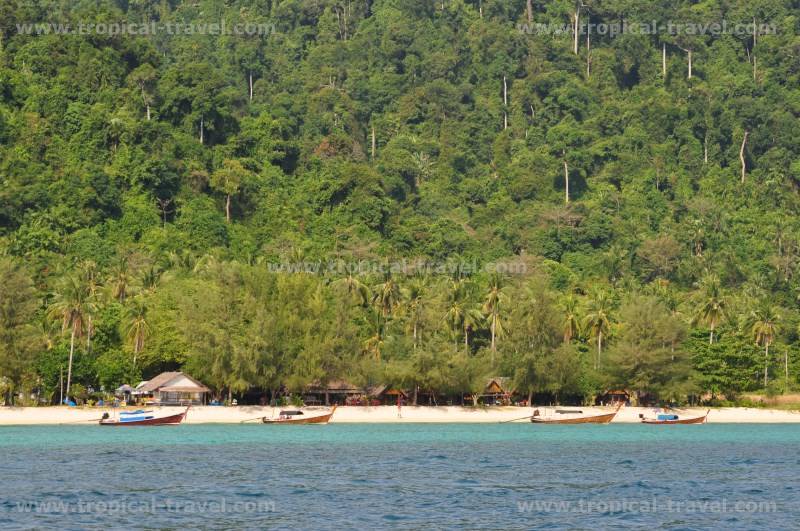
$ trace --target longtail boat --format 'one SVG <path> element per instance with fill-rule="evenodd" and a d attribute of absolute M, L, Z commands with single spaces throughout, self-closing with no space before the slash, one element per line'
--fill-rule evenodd
<path fill-rule="evenodd" d="M 582 415 L 582 411 L 556 410 L 555 414 L 547 416 L 540 416 L 537 408 L 530 418 L 530 422 L 538 424 L 606 424 L 611 422 L 624 404 L 620 403 L 614 412 L 600 415 L 582 416 L 572 416 L 575 415 Z"/>
<path fill-rule="evenodd" d="M 332 417 L 336 409 L 336 405 L 334 405 L 328 414 L 313 416 L 306 416 L 304 412 L 299 410 L 282 410 L 277 418 L 262 417 L 262 422 L 265 424 L 327 424 Z"/>
<path fill-rule="evenodd" d="M 656 415 L 656 418 L 647 418 L 640 414 L 641 423 L 648 424 L 668 425 L 677 424 L 702 424 L 706 422 L 710 409 L 708 409 L 705 415 L 691 418 L 680 418 L 678 414 L 664 413 L 660 413 Z"/>
<path fill-rule="evenodd" d="M 176 425 L 181 423 L 188 412 L 189 406 L 182 412 L 177 414 L 160 417 L 156 417 L 152 411 L 139 410 L 130 412 L 121 412 L 118 419 L 110 418 L 109 413 L 104 413 L 103 419 L 98 422 L 102 426 L 144 426 L 167 425 Z"/>

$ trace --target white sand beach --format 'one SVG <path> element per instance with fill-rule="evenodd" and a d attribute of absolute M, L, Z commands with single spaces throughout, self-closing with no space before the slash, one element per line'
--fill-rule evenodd
<path fill-rule="evenodd" d="M 397 406 L 360 407 L 356 406 L 339 406 L 332 420 L 333 423 L 498 423 L 531 415 L 533 407 L 494 407 L 476 408 L 452 406 L 433 407 L 427 406 L 403 406 L 399 412 Z M 110 408 L 42 407 L 0 407 L 0 426 L 25 425 L 90 424 Z M 259 417 L 277 415 L 280 408 L 248 406 L 220 407 L 209 406 L 191 407 L 185 422 L 189 424 L 218 423 L 238 424 L 242 421 Z M 708 423 L 800 423 L 800 411 L 794 411 L 754 408 L 711 408 L 708 418 Z M 640 412 L 651 417 L 654 410 L 650 408 L 623 407 L 614 419 L 613 423 L 638 423 Z M 588 415 L 608 413 L 614 410 L 610 407 L 571 407 L 559 406 L 558 409 L 579 410 Z M 679 415 L 687 417 L 702 416 L 707 408 L 676 409 Z M 151 409 L 159 416 L 173 414 L 183 410 L 179 407 L 156 407 Z M 320 414 L 329 411 L 324 407 L 302 408 L 310 415 Z M 556 408 L 549 406 L 536 406 L 544 416 Z M 527 422 L 523 419 L 516 422 Z"/>

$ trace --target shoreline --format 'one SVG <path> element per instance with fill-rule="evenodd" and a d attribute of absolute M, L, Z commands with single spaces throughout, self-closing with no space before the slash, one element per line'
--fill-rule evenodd
<path fill-rule="evenodd" d="M 554 410 L 551 406 L 518 407 L 506 406 L 472 408 L 457 406 L 403 406 L 398 414 L 397 406 L 338 406 L 331 423 L 448 423 L 497 424 L 532 415 L 533 409 L 539 409 L 543 415 Z M 112 412 L 113 408 L 52 406 L 46 407 L 5 407 L 0 407 L 0 426 L 47 425 L 90 425 L 106 412 Z M 773 423 L 800 423 L 800 411 L 737 407 L 727 408 L 689 408 L 674 410 L 677 414 L 687 417 L 701 416 L 709 409 L 708 423 L 741 423 L 746 424 Z M 189 412 L 183 424 L 239 424 L 246 420 L 257 425 L 255 417 L 276 415 L 281 408 L 254 406 L 193 406 Z M 635 407 L 622 407 L 612 423 L 639 424 L 639 414 L 652 415 L 653 408 Z M 559 410 L 579 410 L 588 415 L 608 413 L 616 409 L 610 406 L 596 407 L 558 406 Z M 166 415 L 182 411 L 183 407 L 155 407 L 146 408 L 160 415 Z M 298 408 L 314 415 L 329 411 L 325 406 Z M 514 421 L 526 423 L 528 418 Z"/>

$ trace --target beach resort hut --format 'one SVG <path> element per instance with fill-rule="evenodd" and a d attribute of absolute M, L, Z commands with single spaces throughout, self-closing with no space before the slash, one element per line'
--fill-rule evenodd
<path fill-rule="evenodd" d="M 351 383 L 345 380 L 332 380 L 325 385 L 318 382 L 314 382 L 307 387 L 303 397 L 305 404 L 321 403 L 327 405 L 333 404 L 346 405 L 357 405 L 366 399 L 366 390 Z"/>
<path fill-rule="evenodd" d="M 115 397 L 116 397 L 127 403 L 131 401 L 132 394 L 135 390 L 133 387 L 127 384 L 124 384 L 116 389 L 114 393 Z"/>
<path fill-rule="evenodd" d="M 596 402 L 599 405 L 615 405 L 619 403 L 627 404 L 630 403 L 632 395 L 629 391 L 622 389 L 612 389 L 597 397 Z"/>
<path fill-rule="evenodd" d="M 506 377 L 495 377 L 489 379 L 483 392 L 479 399 L 485 404 L 490 405 L 510 405 L 513 392 L 511 385 L 511 379 Z"/>
<path fill-rule="evenodd" d="M 369 392 L 370 405 L 397 405 L 399 400 L 403 400 L 403 403 L 408 403 L 408 396 L 404 390 L 385 385 L 380 385 L 370 388 Z"/>
<path fill-rule="evenodd" d="M 146 404 L 161 405 L 201 405 L 205 404 L 207 396 L 210 391 L 207 387 L 193 378 L 181 372 L 166 372 L 160 374 L 149 381 L 141 382 L 132 393 Z"/>

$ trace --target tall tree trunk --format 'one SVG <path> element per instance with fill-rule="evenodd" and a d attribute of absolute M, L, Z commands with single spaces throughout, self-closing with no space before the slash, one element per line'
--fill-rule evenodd
<path fill-rule="evenodd" d="M 710 330 L 709 345 L 713 344 L 714 334 L 714 325 L 712 322 Z"/>
<path fill-rule="evenodd" d="M 413 347 L 415 351 L 417 347 L 417 337 L 418 326 L 416 322 L 415 322 L 413 326 Z"/>
<path fill-rule="evenodd" d="M 591 58 L 590 37 L 590 33 L 587 29 L 586 42 L 586 50 L 587 56 L 586 61 L 586 75 L 587 81 L 590 77 L 591 69 Z"/>
<path fill-rule="evenodd" d="M 465 348 L 467 355 L 469 352 L 469 330 L 467 326 L 465 326 L 464 329 L 464 338 Z"/>
<path fill-rule="evenodd" d="M 146 115 L 147 121 L 150 121 L 151 119 L 151 109 L 149 104 L 146 104 Z"/>
<path fill-rule="evenodd" d="M 689 51 L 688 49 L 688 74 L 687 78 L 690 79 L 692 78 L 693 72 L 692 52 L 691 48 Z"/>
<path fill-rule="evenodd" d="M 786 347 L 785 350 L 784 360 L 785 372 L 785 388 L 784 393 L 788 393 L 789 383 L 789 375 L 788 352 L 788 347 Z"/>
<path fill-rule="evenodd" d="M 601 330 L 598 334 L 597 341 L 597 358 L 596 367 L 598 370 L 600 366 L 602 347 L 602 332 Z"/>
<path fill-rule="evenodd" d="M 579 30 L 579 18 L 580 6 L 577 6 L 574 15 L 574 25 L 573 51 L 575 55 L 578 55 Z"/>
<path fill-rule="evenodd" d="M 527 21 L 529 26 L 529 28 L 533 21 L 533 9 L 532 0 L 527 0 L 526 4 L 527 16 Z"/>
<path fill-rule="evenodd" d="M 741 183 L 745 183 L 746 169 L 746 164 L 744 156 L 745 149 L 748 136 L 749 132 L 745 130 L 744 133 L 742 143 L 740 148 L 739 157 L 741 165 Z"/>
<path fill-rule="evenodd" d="M 71 377 L 74 351 L 76 332 L 75 328 L 73 323 L 71 335 L 70 350 L 68 362 L 68 371 L 66 387 L 66 398 L 69 399 L 71 382 Z M 62 402 L 63 405 L 63 399 Z"/>
<path fill-rule="evenodd" d="M 527 400 L 527 404 L 528 406 L 532 406 L 532 404 L 533 390 L 531 389 L 528 390 Z"/>
<path fill-rule="evenodd" d="M 227 401 L 229 406 L 231 405 L 232 401 L 232 389 L 230 386 L 228 389 L 228 396 Z"/>
<path fill-rule="evenodd" d="M 504 116 L 504 130 L 508 129 L 508 111 L 507 113 L 508 98 L 507 79 L 505 75 L 503 78 L 503 94 Z"/>
<path fill-rule="evenodd" d="M 707 129 L 704 134 L 704 164 L 708 164 L 708 141 L 709 133 Z"/>
<path fill-rule="evenodd" d="M 569 203 L 570 199 L 569 192 L 569 174 L 568 163 L 565 157 L 563 161 L 564 170 L 565 192 L 565 203 Z"/>
<path fill-rule="evenodd" d="M 413 390 L 412 399 L 412 405 L 417 407 L 418 403 L 418 398 L 419 386 L 415 385 Z"/>
<path fill-rule="evenodd" d="M 665 80 L 666 79 L 667 71 L 667 63 L 666 46 L 666 42 L 662 43 L 662 76 Z"/>
<path fill-rule="evenodd" d="M 491 326 L 491 348 L 492 352 L 496 352 L 496 323 L 497 317 L 493 315 Z"/>
<path fill-rule="evenodd" d="M 253 78 L 252 71 L 249 71 L 249 101 L 252 102 L 253 96 Z"/>
<path fill-rule="evenodd" d="M 757 79 L 757 62 L 755 50 L 757 42 L 757 33 L 758 35 L 755 16 L 753 19 L 753 44 L 752 51 L 753 73 L 753 78 L 755 82 Z"/>
<path fill-rule="evenodd" d="M 204 120 L 203 116 L 201 116 L 200 125 L 199 136 L 199 140 L 202 145 L 204 142 Z"/>
<path fill-rule="evenodd" d="M 376 153 L 376 137 L 374 124 L 371 129 L 371 159 L 374 161 Z"/>
<path fill-rule="evenodd" d="M 227 193 L 226 200 L 226 222 L 230 224 L 231 216 L 231 195 Z"/>
<path fill-rule="evenodd" d="M 768 373 L 769 351 L 769 342 L 765 342 L 765 357 L 764 380 L 764 384 L 765 392 L 767 387 L 768 381 Z"/>

